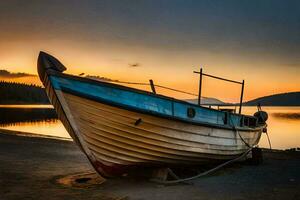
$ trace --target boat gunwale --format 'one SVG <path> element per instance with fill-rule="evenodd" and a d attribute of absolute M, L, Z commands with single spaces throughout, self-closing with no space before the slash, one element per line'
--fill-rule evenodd
<path fill-rule="evenodd" d="M 174 120 L 186 123 L 200 126 L 199 125 L 207 127 L 212 127 L 222 129 L 237 131 L 256 131 L 260 130 L 266 126 L 266 123 L 259 126 L 253 127 L 235 127 L 228 125 L 215 124 L 211 123 L 196 121 L 192 121 L 181 118 L 175 116 L 171 116 L 164 114 L 148 110 L 141 109 L 131 106 L 125 105 L 107 100 L 100 97 L 97 97 L 92 95 L 84 94 L 75 90 L 62 86 L 59 88 L 64 92 L 77 96 L 89 99 L 98 102 L 130 111 L 144 114 L 148 114 L 152 116 L 159 117 L 171 120 Z M 96 83 L 98 85 L 102 85 L 102 84 L 115 87 L 119 89 L 119 85 L 121 89 L 129 89 L 134 91 L 134 92 L 138 91 L 140 93 L 145 94 L 149 94 L 156 97 L 161 97 L 166 99 L 193 106 L 199 107 L 204 109 L 211 110 L 223 113 L 227 113 L 226 112 L 204 107 L 180 100 L 173 98 L 161 95 L 156 95 L 146 91 L 115 84 L 90 79 L 82 77 L 79 77 L 51 70 L 48 76 L 52 76 L 51 75 L 74 79 L 79 81 L 83 80 L 86 82 Z M 229 113 L 237 116 L 247 116 L 249 115 L 241 115 L 233 113 Z"/>
<path fill-rule="evenodd" d="M 59 76 L 61 77 L 70 78 L 76 80 L 98 85 L 103 85 L 123 90 L 126 90 L 137 93 L 142 94 L 151 95 L 149 96 L 157 97 L 162 99 L 174 101 L 174 102 L 186 104 L 195 107 L 201 108 L 206 110 L 215 111 L 222 113 L 226 113 L 226 111 L 223 111 L 212 108 L 208 108 L 200 105 L 191 103 L 186 101 L 171 97 L 160 94 L 155 94 L 152 92 L 147 91 L 118 84 L 110 82 L 88 78 L 86 77 L 81 77 L 70 74 L 64 73 L 51 69 L 47 69 L 46 73 L 49 75 Z M 244 116 L 248 117 L 255 118 L 254 116 L 250 115 L 234 113 L 230 113 L 231 115 L 240 116 Z"/>

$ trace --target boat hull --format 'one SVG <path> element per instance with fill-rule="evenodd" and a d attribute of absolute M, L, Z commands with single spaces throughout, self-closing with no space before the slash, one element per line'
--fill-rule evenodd
<path fill-rule="evenodd" d="M 86 154 L 89 159 L 98 172 L 104 176 L 116 176 L 121 175 L 131 169 L 140 166 L 160 166 L 197 165 L 209 162 L 231 159 L 241 154 L 248 149 L 247 145 L 242 141 L 239 135 L 240 134 L 247 143 L 252 146 L 257 144 L 261 135 L 261 130 L 251 131 L 240 131 L 238 135 L 237 131 L 209 127 L 192 125 L 187 123 L 174 121 L 118 108 L 81 97 L 59 90 L 54 90 L 49 81 L 46 90 L 53 105 L 54 105 L 59 117 L 74 140 Z M 135 124 L 139 119 L 141 119 L 140 124 Z"/>
<path fill-rule="evenodd" d="M 56 86 L 52 79 L 53 73 L 46 72 L 42 79 L 46 89 L 47 94 L 57 113 L 59 118 L 75 142 L 86 155 L 93 166 L 104 177 L 119 176 L 134 169 L 149 167 L 163 167 L 199 165 L 210 162 L 218 162 L 235 158 L 249 149 L 249 146 L 254 146 L 258 144 L 262 131 L 263 127 L 251 129 L 240 130 L 195 124 L 140 112 L 127 108 L 115 106 L 102 101 L 91 98 Z M 65 76 L 61 79 L 68 79 Z"/>

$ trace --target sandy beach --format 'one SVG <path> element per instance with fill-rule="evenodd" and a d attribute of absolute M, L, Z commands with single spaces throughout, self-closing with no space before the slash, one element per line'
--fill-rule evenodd
<path fill-rule="evenodd" d="M 169 186 L 160 185 L 149 181 L 147 179 L 125 178 L 110 179 L 105 181 L 98 177 L 97 181 L 85 185 L 78 183 L 77 185 L 67 184 L 62 184 L 59 180 L 66 180 L 76 174 L 92 174 L 93 177 L 97 177 L 85 156 L 75 145 L 72 141 L 61 140 L 54 138 L 47 138 L 22 136 L 18 133 L 5 131 L 0 131 L 0 199 L 6 200 L 13 199 L 108 199 L 300 199 L 300 153 L 289 151 L 271 151 L 264 150 L 264 160 L 263 164 L 256 166 L 244 163 L 236 163 L 219 171 L 212 175 L 193 181 L 192 184 L 181 184 Z"/>

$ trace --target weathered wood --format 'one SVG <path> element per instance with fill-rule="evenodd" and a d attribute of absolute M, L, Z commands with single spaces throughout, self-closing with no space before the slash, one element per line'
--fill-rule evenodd
<path fill-rule="evenodd" d="M 89 150 L 96 160 L 101 162 L 124 165 L 134 165 L 142 163 L 151 163 L 188 164 L 205 163 L 212 159 L 229 159 L 246 150 L 244 143 L 231 130 L 220 130 L 202 127 L 203 131 L 209 131 L 205 134 L 201 135 L 201 127 L 196 127 L 192 129 L 188 129 L 184 123 L 177 123 L 170 120 L 157 118 L 155 117 L 129 111 L 103 104 L 66 93 L 60 93 L 68 107 L 68 112 L 72 112 L 72 121 L 76 124 L 84 144 Z M 249 138 L 248 143 L 257 143 L 260 133 L 244 132 L 243 135 Z M 223 144 L 224 138 L 213 137 L 213 135 L 217 135 L 221 136 L 228 131 L 228 137 L 232 139 L 234 146 L 227 146 Z M 137 126 L 134 125 L 138 117 L 143 118 L 143 122 Z M 208 144 L 216 139 L 220 140 L 221 144 Z M 180 128 L 177 131 L 174 127 Z M 205 136 L 207 139 L 205 145 Z"/>
<path fill-rule="evenodd" d="M 101 124 L 103 120 L 115 127 L 121 125 L 120 130 L 125 130 L 137 132 L 142 132 L 146 136 L 152 133 L 153 134 L 165 136 L 169 138 L 175 138 L 180 140 L 189 141 L 197 144 L 197 141 L 208 142 L 206 145 L 211 143 L 205 140 L 220 141 L 220 145 L 225 146 L 231 146 L 227 143 L 229 142 L 235 145 L 240 144 L 245 145 L 240 138 L 236 136 L 235 132 L 232 130 L 222 130 L 214 128 L 202 127 L 183 123 L 175 122 L 171 120 L 161 118 L 147 115 L 126 110 L 107 105 L 75 96 L 70 94 L 65 94 L 65 97 L 74 111 L 80 114 L 76 116 L 85 116 L 87 120 L 93 118 L 98 119 Z M 244 139 L 249 139 L 259 137 L 259 131 L 248 132 L 240 131 L 240 133 Z M 144 119 L 140 126 L 135 126 L 134 124 L 138 118 Z"/>

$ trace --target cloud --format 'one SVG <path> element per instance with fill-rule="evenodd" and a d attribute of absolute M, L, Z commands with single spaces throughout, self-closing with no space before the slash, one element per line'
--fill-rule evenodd
<path fill-rule="evenodd" d="M 10 72 L 6 70 L 0 70 L 0 77 L 9 78 L 16 78 L 27 77 L 36 76 L 31 74 L 25 73 L 20 73 L 22 72 L 14 73 Z"/>

